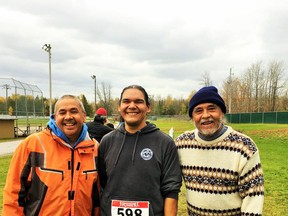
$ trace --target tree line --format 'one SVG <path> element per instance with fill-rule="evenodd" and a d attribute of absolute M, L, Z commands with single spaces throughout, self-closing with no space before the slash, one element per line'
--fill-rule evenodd
<path fill-rule="evenodd" d="M 224 100 L 230 104 L 231 113 L 261 112 L 286 111 L 288 110 L 288 97 L 287 78 L 284 77 L 285 70 L 283 62 L 275 61 L 270 62 L 266 67 L 262 61 L 257 61 L 247 68 L 240 77 L 236 77 L 234 78 L 230 71 L 230 76 L 226 80 L 223 85 L 222 92 L 224 96 Z"/>
<path fill-rule="evenodd" d="M 219 91 L 223 98 L 226 104 L 228 113 L 263 112 L 284 111 L 288 111 L 288 97 L 287 78 L 284 77 L 285 68 L 283 63 L 278 61 L 273 61 L 266 66 L 260 60 L 250 65 L 238 78 L 233 73 L 231 68 L 230 73 L 223 82 L 222 87 L 218 87 Z M 6 98 L 0 97 L 0 114 L 16 115 L 29 115 L 49 116 L 49 99 L 44 97 L 42 98 L 38 96 L 34 98 L 31 96 L 13 95 Z M 164 98 L 158 95 L 150 95 L 152 107 L 151 116 L 168 115 L 186 115 L 190 98 L 196 93 L 196 90 L 192 90 L 187 98 L 173 98 L 170 94 Z M 104 107 L 110 116 L 118 114 L 119 97 L 112 98 L 111 89 L 111 85 L 103 82 L 97 88 L 97 96 L 98 100 L 95 108 L 95 102 L 89 102 L 83 93 L 78 96 L 83 103 L 88 116 L 93 117 L 96 109 L 100 107 Z M 214 85 L 209 73 L 203 72 L 201 79 L 201 85 L 205 86 Z M 52 102 L 53 109 L 58 98 L 54 98 Z"/>

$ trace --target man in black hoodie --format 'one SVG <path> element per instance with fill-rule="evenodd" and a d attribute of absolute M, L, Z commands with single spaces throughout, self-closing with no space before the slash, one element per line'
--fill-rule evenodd
<path fill-rule="evenodd" d="M 91 122 L 86 123 L 88 128 L 89 135 L 91 138 L 95 138 L 100 144 L 100 142 L 103 136 L 112 131 L 114 128 L 113 124 L 112 124 L 108 122 L 107 113 L 106 109 L 102 108 L 97 109 L 96 114 L 93 121 Z"/>
<path fill-rule="evenodd" d="M 118 110 L 125 121 L 120 127 L 104 137 L 101 141 L 99 149 L 99 171 L 101 186 L 103 190 L 101 201 L 101 216 L 117 215 L 126 216 L 130 215 L 137 216 L 177 216 L 178 196 L 182 182 L 181 179 L 181 173 L 177 151 L 175 144 L 172 138 L 162 132 L 154 125 L 146 121 L 146 114 L 150 112 L 151 108 L 148 95 L 143 87 L 136 85 L 132 85 L 123 89 L 120 97 Z"/>

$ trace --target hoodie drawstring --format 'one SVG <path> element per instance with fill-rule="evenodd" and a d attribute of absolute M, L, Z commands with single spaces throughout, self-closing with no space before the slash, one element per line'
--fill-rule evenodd
<path fill-rule="evenodd" d="M 127 133 L 126 131 L 125 131 L 123 140 L 121 144 L 120 149 L 117 155 L 114 165 L 115 168 L 117 164 L 120 156 L 123 149 L 124 144 Z M 132 156 L 132 164 L 134 164 L 135 158 L 135 154 L 138 141 L 139 137 L 139 135 L 141 131 L 138 131 L 137 134 L 136 139 L 134 145 Z"/>
<path fill-rule="evenodd" d="M 126 136 L 126 132 L 125 130 L 123 141 L 122 141 L 120 149 L 117 155 L 116 160 L 114 164 L 114 166 L 115 168 L 117 164 L 121 153 L 123 148 Z"/>
<path fill-rule="evenodd" d="M 139 130 L 137 133 L 136 139 L 133 150 L 132 159 L 132 164 L 134 164 L 135 158 L 135 154 L 137 145 L 140 132 Z"/>

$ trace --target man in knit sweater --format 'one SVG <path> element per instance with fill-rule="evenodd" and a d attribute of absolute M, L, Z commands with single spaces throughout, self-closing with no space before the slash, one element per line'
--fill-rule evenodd
<path fill-rule="evenodd" d="M 201 88 L 192 98 L 189 103 L 189 116 L 191 117 L 196 129 L 192 131 L 187 131 L 175 139 L 178 150 L 182 172 L 183 180 L 184 178 L 187 194 L 187 208 L 189 216 L 204 215 L 223 216 L 246 215 L 257 216 L 262 215 L 262 211 L 264 199 L 264 181 L 258 148 L 251 138 L 235 130 L 231 127 L 224 124 L 224 115 L 226 112 L 226 107 L 224 101 L 218 93 L 217 87 L 212 86 Z"/>

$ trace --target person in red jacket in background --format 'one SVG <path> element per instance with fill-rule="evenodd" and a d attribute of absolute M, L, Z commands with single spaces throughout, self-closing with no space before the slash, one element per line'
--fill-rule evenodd
<path fill-rule="evenodd" d="M 113 131 L 114 127 L 114 125 L 110 123 L 107 117 L 107 113 L 106 109 L 101 107 L 102 108 L 97 109 L 96 114 L 93 121 L 91 122 L 86 123 L 88 127 L 88 130 L 90 137 L 95 139 L 100 143 L 101 140 L 103 136 L 112 131 Z"/>
<path fill-rule="evenodd" d="M 98 179 L 97 163 L 98 153 L 98 143 L 91 140 L 87 131 L 87 127 L 85 123 L 86 117 L 86 113 L 83 104 L 76 96 L 70 95 L 64 95 L 56 102 L 54 113 L 50 118 L 47 128 L 44 131 L 30 135 L 18 146 L 13 155 L 7 176 L 6 184 L 3 193 L 3 203 L 2 216 L 43 215 L 80 216 L 99 216 L 99 197 L 100 185 Z"/>

